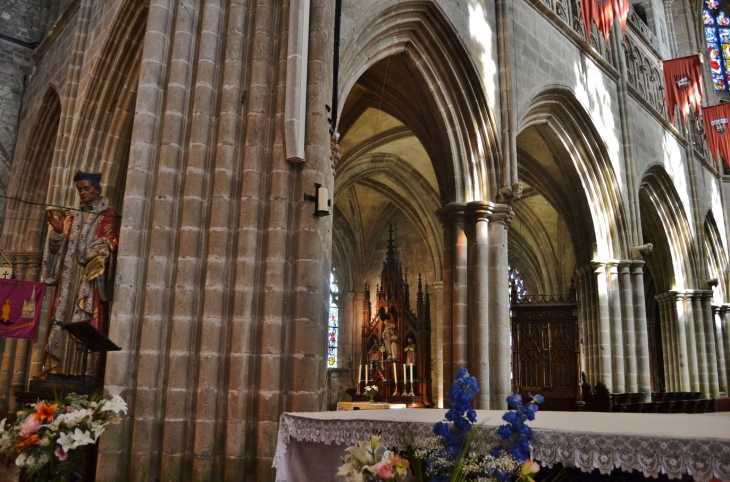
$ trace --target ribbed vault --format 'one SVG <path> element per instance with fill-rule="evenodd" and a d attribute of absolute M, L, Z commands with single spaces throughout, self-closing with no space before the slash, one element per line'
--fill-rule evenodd
<path fill-rule="evenodd" d="M 362 25 L 353 26 L 353 34 L 343 45 L 340 69 L 342 73 L 340 97 L 342 109 L 339 131 L 344 135 L 367 107 L 375 106 L 408 126 L 427 152 L 438 180 L 438 191 L 444 205 L 451 202 L 493 199 L 502 176 L 502 168 L 495 133 L 495 125 L 477 71 L 467 49 L 438 5 L 432 2 L 399 2 L 391 0 L 368 12 Z"/>

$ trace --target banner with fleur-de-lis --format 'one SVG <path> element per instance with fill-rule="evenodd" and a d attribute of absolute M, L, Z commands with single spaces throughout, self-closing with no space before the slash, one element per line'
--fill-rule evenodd
<path fill-rule="evenodd" d="M 32 339 L 37 339 L 39 321 L 45 285 L 40 282 L 35 282 L 7 279 L 0 279 L 0 337 Z"/>

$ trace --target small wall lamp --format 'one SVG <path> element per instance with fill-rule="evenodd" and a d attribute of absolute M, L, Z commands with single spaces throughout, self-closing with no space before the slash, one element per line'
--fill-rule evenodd
<path fill-rule="evenodd" d="M 304 194 L 304 199 L 308 201 L 313 201 L 315 204 L 315 210 L 314 215 L 320 217 L 327 216 L 331 214 L 330 210 L 331 204 L 331 200 L 328 199 L 328 189 L 324 187 L 317 183 L 315 183 L 316 192 L 315 196 Z"/>

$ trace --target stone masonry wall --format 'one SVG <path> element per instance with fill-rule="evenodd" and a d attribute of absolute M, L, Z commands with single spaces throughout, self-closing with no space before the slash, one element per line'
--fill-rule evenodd
<path fill-rule="evenodd" d="M 42 40 L 46 30 L 45 20 L 49 12 L 46 6 L 48 2 L 44 0 L 6 0 L 0 7 L 0 195 L 6 195 L 13 155 L 16 144 L 19 113 L 23 99 L 27 77 L 31 72 L 34 47 Z M 0 212 L 4 212 L 5 199 L 0 197 Z M 0 230 L 3 223 L 3 217 L 0 217 Z"/>

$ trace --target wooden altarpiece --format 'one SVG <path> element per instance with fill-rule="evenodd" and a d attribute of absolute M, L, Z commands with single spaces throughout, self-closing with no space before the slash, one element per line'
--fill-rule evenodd
<path fill-rule="evenodd" d="M 431 386 L 430 301 L 429 294 L 424 292 L 422 280 L 419 273 L 415 312 L 411 311 L 409 286 L 407 274 L 404 279 L 401 264 L 396 255 L 391 227 L 386 258 L 383 264 L 380 282 L 375 291 L 375 308 L 371 302 L 370 286 L 366 283 L 364 296 L 360 372 L 362 377 L 354 400 L 368 400 L 363 391 L 365 385 L 374 385 L 379 388 L 376 400 L 389 403 L 404 403 L 411 407 L 431 406 L 430 397 Z"/>

